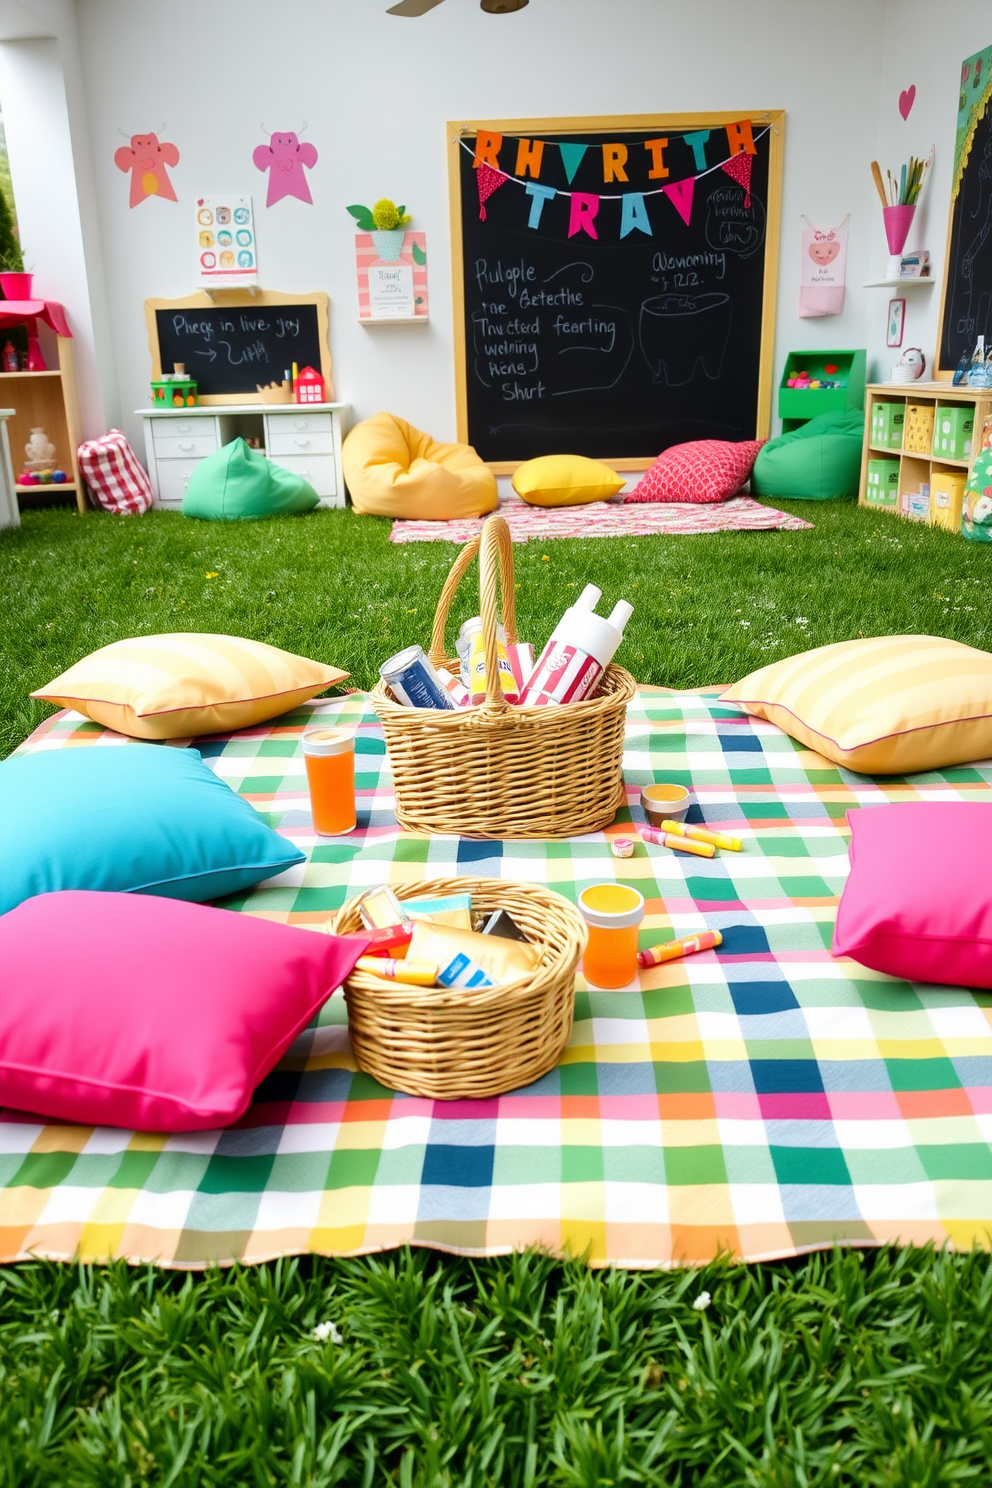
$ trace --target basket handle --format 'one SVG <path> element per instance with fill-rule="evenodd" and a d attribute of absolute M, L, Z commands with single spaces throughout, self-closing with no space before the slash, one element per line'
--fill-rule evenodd
<path fill-rule="evenodd" d="M 487 695 L 483 706 L 501 712 L 507 708 L 500 683 L 496 642 L 496 627 L 499 610 L 499 596 L 501 591 L 505 632 L 510 643 L 516 643 L 514 568 L 509 528 L 503 516 L 493 515 L 486 520 L 479 537 L 472 539 L 460 552 L 445 581 L 437 606 L 432 634 L 430 658 L 435 665 L 442 665 L 448 654 L 445 643 L 445 630 L 452 600 L 466 571 L 478 552 L 480 559 L 480 603 L 487 672 Z"/>

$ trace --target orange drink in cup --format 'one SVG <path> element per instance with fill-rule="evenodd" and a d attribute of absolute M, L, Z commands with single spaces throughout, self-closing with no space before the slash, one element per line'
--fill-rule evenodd
<path fill-rule="evenodd" d="M 590 886 L 579 894 L 578 906 L 588 929 L 588 942 L 583 961 L 583 974 L 595 988 L 614 989 L 628 985 L 637 974 L 638 930 L 644 916 L 645 902 L 640 892 L 624 884 L 604 883 Z"/>
<path fill-rule="evenodd" d="M 356 823 L 354 760 L 354 735 L 350 730 L 331 727 L 316 727 L 304 731 L 302 743 L 310 796 L 314 829 L 319 835 L 328 836 L 344 835 L 354 830 Z"/>

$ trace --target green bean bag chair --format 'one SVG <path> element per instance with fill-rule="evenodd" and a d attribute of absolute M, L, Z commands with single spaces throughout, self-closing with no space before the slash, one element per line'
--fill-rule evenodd
<path fill-rule="evenodd" d="M 753 495 L 818 500 L 857 495 L 859 485 L 864 425 L 863 410 L 820 414 L 797 429 L 768 442 L 759 452 L 751 477 L 751 491 Z"/>
<path fill-rule="evenodd" d="M 317 506 L 320 498 L 307 481 L 271 461 L 260 452 L 249 447 L 243 438 L 237 438 L 200 462 L 190 478 L 182 502 L 183 516 L 209 520 L 255 519 L 269 516 L 305 512 Z"/>

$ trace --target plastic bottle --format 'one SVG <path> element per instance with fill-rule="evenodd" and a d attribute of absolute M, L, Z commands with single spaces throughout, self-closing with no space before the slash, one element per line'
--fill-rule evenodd
<path fill-rule="evenodd" d="M 984 334 L 979 334 L 967 376 L 967 386 L 979 388 L 984 388 L 986 375 L 985 368 L 985 339 Z"/>
<path fill-rule="evenodd" d="M 580 701 L 592 694 L 604 669 L 610 662 L 623 636 L 624 628 L 633 611 L 632 605 L 622 600 L 617 603 L 608 619 L 595 613 L 595 606 L 601 597 L 601 590 L 588 584 L 574 605 L 567 609 L 552 634 L 538 661 L 521 698 L 522 704 L 544 706 Z"/>
<path fill-rule="evenodd" d="M 8 340 L 3 348 L 2 361 L 4 372 L 16 372 L 19 368 L 19 358 L 18 353 L 12 342 Z"/>

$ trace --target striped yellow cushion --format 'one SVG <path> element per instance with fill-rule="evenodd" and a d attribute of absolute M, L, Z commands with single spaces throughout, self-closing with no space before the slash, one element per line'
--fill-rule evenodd
<path fill-rule="evenodd" d="M 992 757 L 992 655 L 957 642 L 928 636 L 906 635 L 849 641 L 821 647 L 766 666 L 742 679 L 721 696 L 753 715 L 770 720 L 793 737 L 837 763 L 867 774 L 901 774 L 940 768 Z"/>
<path fill-rule="evenodd" d="M 275 717 L 347 677 L 347 672 L 294 655 L 264 643 L 223 635 L 178 633 L 146 636 L 117 641 L 94 652 L 30 696 L 72 708 L 115 731 L 140 739 L 166 739 L 232 731 Z"/>

